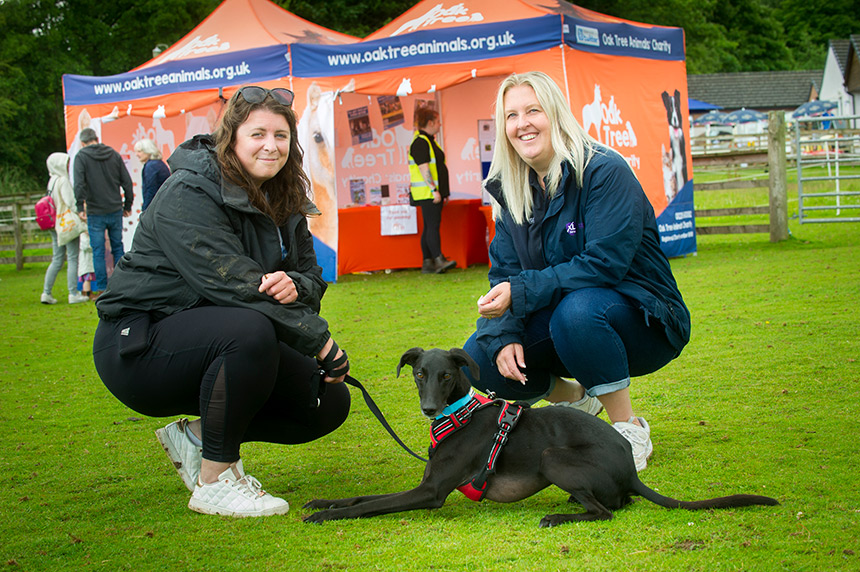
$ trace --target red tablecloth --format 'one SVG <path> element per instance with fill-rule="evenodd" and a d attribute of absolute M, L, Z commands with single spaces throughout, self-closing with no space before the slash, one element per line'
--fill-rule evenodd
<path fill-rule="evenodd" d="M 495 233 L 495 223 L 492 214 L 492 207 L 487 205 L 483 206 L 479 206 L 480 210 L 484 216 L 488 231 L 487 238 L 487 244 L 489 245 L 492 241 L 494 237 Z"/>
<path fill-rule="evenodd" d="M 423 260 L 420 244 L 420 236 L 423 226 L 419 211 L 418 216 L 418 233 L 413 235 L 381 236 L 380 206 L 364 206 L 343 209 L 339 209 L 338 274 L 342 275 L 365 271 L 407 268 L 420 268 Z M 481 211 L 481 199 L 448 201 L 443 210 L 441 227 L 442 251 L 447 258 L 457 261 L 459 267 L 488 262 L 487 245 L 487 226 L 485 216 Z"/>

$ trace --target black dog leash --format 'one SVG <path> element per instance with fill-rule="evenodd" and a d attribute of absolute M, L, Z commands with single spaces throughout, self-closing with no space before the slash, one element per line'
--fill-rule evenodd
<path fill-rule="evenodd" d="M 382 412 L 373 400 L 364 386 L 358 380 L 348 375 L 344 379 L 345 383 L 361 390 L 365 402 L 370 410 L 382 425 L 399 445 L 408 453 L 419 460 L 426 463 L 428 461 L 411 450 L 397 435 L 386 420 Z"/>

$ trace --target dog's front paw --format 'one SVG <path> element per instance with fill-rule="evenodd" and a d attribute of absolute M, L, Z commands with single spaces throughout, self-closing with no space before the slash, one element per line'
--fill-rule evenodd
<path fill-rule="evenodd" d="M 327 509 L 336 507 L 336 501 L 332 500 L 322 499 L 315 499 L 306 503 L 302 508 L 309 509 Z"/>
<path fill-rule="evenodd" d="M 309 515 L 304 517 L 302 521 L 309 523 L 321 524 L 322 523 L 329 520 L 333 520 L 332 511 L 323 510 Z"/>
<path fill-rule="evenodd" d="M 565 523 L 570 522 L 570 515 L 564 514 L 553 514 L 551 515 L 547 515 L 542 518 L 539 524 L 539 528 L 544 528 L 557 526 Z"/>

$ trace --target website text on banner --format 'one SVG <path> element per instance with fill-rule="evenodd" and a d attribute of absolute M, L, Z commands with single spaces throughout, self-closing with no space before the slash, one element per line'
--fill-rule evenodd
<path fill-rule="evenodd" d="M 235 53 L 178 61 L 113 76 L 98 77 L 71 75 L 64 75 L 65 105 L 78 105 L 114 102 L 173 94 L 179 92 L 218 88 L 228 85 L 276 79 L 289 76 L 289 64 L 286 58 L 288 46 L 274 46 Z"/>

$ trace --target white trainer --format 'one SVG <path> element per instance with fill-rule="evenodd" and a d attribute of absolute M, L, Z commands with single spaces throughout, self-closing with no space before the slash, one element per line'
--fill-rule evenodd
<path fill-rule="evenodd" d="M 582 399 L 574 402 L 562 401 L 553 403 L 551 405 L 568 407 L 580 410 L 590 415 L 598 415 L 603 409 L 603 405 L 597 398 L 589 396 L 585 394 Z"/>
<path fill-rule="evenodd" d="M 68 294 L 68 303 L 71 304 L 82 303 L 90 301 L 89 297 L 79 293 Z"/>
<path fill-rule="evenodd" d="M 270 494 L 263 490 L 258 480 L 249 475 L 244 475 L 237 479 L 232 467 L 228 467 L 219 477 L 215 483 L 207 484 L 197 483 L 187 506 L 192 510 L 201 513 L 237 517 L 254 517 L 286 514 L 289 510 L 289 504 L 284 500 Z"/>
<path fill-rule="evenodd" d="M 158 439 L 189 491 L 194 492 L 200 473 L 202 458 L 202 449 L 191 442 L 186 433 L 188 418 L 183 418 L 155 431 Z"/>
<path fill-rule="evenodd" d="M 630 442 L 637 472 L 646 468 L 647 464 L 647 460 L 653 452 L 653 446 L 650 437 L 650 427 L 643 417 L 634 417 L 630 418 L 627 422 L 617 422 L 612 425 L 622 436 Z M 641 427 L 632 421 L 637 420 L 641 425 Z"/>
<path fill-rule="evenodd" d="M 40 297 L 40 302 L 43 304 L 50 305 L 57 304 L 57 300 L 50 294 L 44 293 L 42 293 Z"/>

